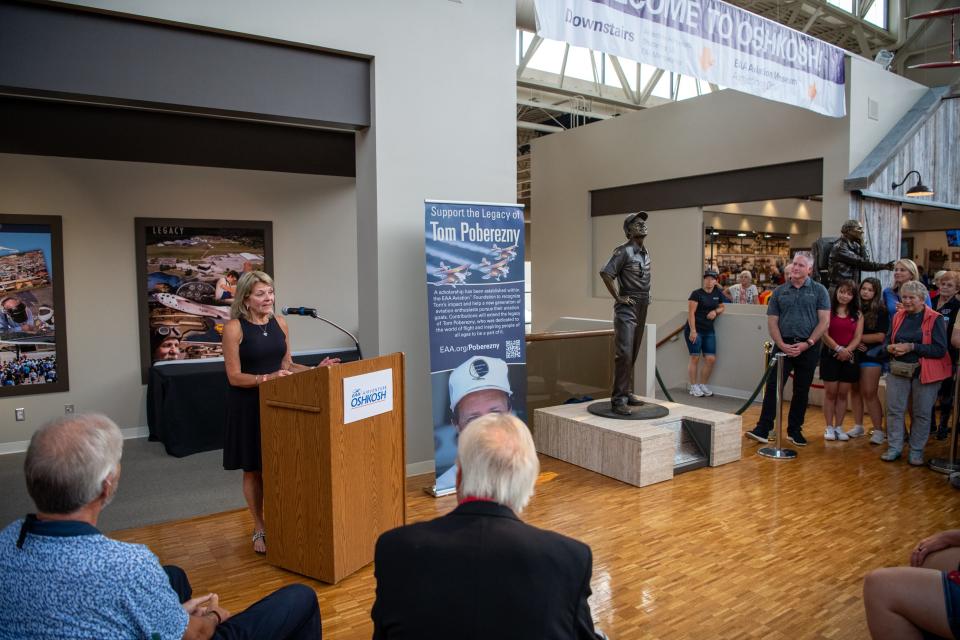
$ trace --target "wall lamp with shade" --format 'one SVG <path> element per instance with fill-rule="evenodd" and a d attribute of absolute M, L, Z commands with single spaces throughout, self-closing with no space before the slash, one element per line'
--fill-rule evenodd
<path fill-rule="evenodd" d="M 918 171 L 912 169 L 899 183 L 895 182 L 892 185 L 892 189 L 896 189 L 902 186 L 907 180 L 911 174 L 917 174 L 917 184 L 907 190 L 905 194 L 908 197 L 918 197 L 931 196 L 935 193 L 931 188 L 923 184 L 922 178 Z"/>

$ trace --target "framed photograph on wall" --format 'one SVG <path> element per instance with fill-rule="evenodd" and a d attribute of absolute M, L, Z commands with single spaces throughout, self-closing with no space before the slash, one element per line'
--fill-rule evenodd
<path fill-rule="evenodd" d="M 69 391 L 64 293 L 62 220 L 60 216 L 18 215 L 0 213 L 0 397 Z"/>
<path fill-rule="evenodd" d="M 238 279 L 245 271 L 260 270 L 272 274 L 272 223 L 266 221 L 170 219 L 135 218 L 135 225 L 142 378 L 145 383 L 150 365 L 161 360 L 192 360 L 222 356 L 221 339 L 224 325 L 230 318 L 230 308 Z"/>

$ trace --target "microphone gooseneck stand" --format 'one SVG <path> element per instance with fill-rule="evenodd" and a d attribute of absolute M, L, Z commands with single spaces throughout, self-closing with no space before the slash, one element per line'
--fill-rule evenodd
<path fill-rule="evenodd" d="M 358 353 L 358 359 L 362 360 L 363 358 L 361 348 L 358 339 L 350 332 L 338 324 L 328 319 L 318 315 L 316 311 L 312 311 L 308 316 L 318 320 L 320 320 L 336 328 L 351 338 L 354 343 Z"/>

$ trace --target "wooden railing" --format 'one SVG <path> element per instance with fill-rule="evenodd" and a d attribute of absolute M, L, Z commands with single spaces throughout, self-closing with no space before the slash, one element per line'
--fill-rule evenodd
<path fill-rule="evenodd" d="M 565 331 L 555 332 L 528 333 L 525 337 L 526 343 L 543 341 L 594 337 L 609 336 L 614 334 L 614 329 L 603 329 L 601 330 Z M 687 323 L 684 323 L 678 327 L 666 336 L 657 342 L 656 347 L 658 348 L 682 332 Z"/>
<path fill-rule="evenodd" d="M 687 323 L 684 323 L 676 329 L 666 336 L 657 342 L 656 347 L 658 348 L 676 336 L 683 331 Z"/>
<path fill-rule="evenodd" d="M 600 330 L 565 331 L 553 332 L 547 332 L 526 334 L 526 342 L 533 342 L 580 338 L 599 337 L 613 335 L 613 329 L 604 329 Z"/>

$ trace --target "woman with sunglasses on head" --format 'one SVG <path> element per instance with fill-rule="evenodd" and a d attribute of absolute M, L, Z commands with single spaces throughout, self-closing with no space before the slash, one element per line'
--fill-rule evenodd
<path fill-rule="evenodd" d="M 225 325 L 222 340 L 225 368 L 229 383 L 223 465 L 226 470 L 243 469 L 243 493 L 254 521 L 253 547 L 257 553 L 266 553 L 263 514 L 263 488 L 261 454 L 258 386 L 265 381 L 288 375 L 311 368 L 293 362 L 289 342 L 288 327 L 284 317 L 274 315 L 275 296 L 273 280 L 260 270 L 243 273 L 237 283 L 236 292 L 231 308 L 232 319 Z M 320 366 L 338 363 L 339 359 L 324 358 Z"/>
<path fill-rule="evenodd" d="M 891 322 L 895 313 L 902 308 L 900 297 L 900 288 L 904 283 L 912 281 L 920 282 L 920 276 L 918 268 L 914 261 L 906 258 L 903 258 L 895 262 L 893 273 L 893 286 L 883 289 L 883 303 L 886 308 Z M 923 301 L 927 306 L 931 306 L 931 302 L 928 291 L 924 297 Z"/>

